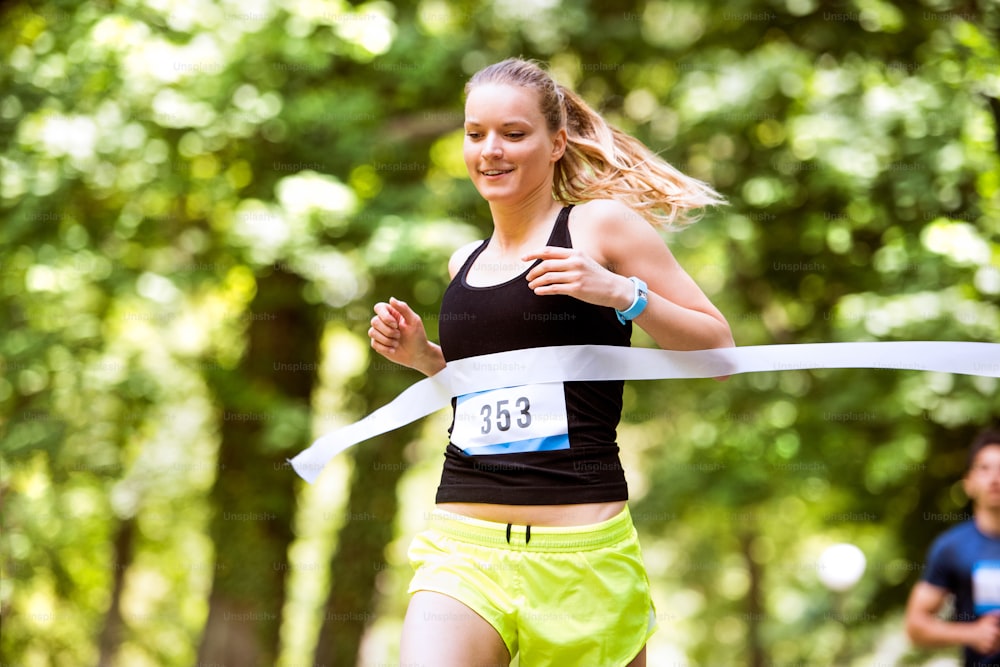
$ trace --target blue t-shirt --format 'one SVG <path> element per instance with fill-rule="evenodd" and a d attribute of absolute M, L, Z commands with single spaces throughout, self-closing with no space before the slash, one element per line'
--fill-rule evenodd
<path fill-rule="evenodd" d="M 976 526 L 974 520 L 968 520 L 948 530 L 936 539 L 929 550 L 927 566 L 922 579 L 928 583 L 951 592 L 955 597 L 955 612 L 952 620 L 960 622 L 972 622 L 984 614 L 992 612 L 1000 613 L 1000 537 L 986 536 Z M 1000 653 L 985 656 L 965 646 L 964 653 L 966 667 L 1000 666 Z"/>

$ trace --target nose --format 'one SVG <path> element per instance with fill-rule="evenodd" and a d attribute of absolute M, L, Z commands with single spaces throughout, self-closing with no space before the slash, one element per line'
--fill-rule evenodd
<path fill-rule="evenodd" d="M 483 155 L 487 157 L 496 158 L 502 157 L 503 152 L 501 144 L 500 138 L 494 134 L 490 133 L 486 138 L 483 144 Z"/>

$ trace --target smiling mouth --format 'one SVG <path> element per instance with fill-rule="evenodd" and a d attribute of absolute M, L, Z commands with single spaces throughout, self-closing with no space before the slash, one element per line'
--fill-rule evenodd
<path fill-rule="evenodd" d="M 507 169 L 503 170 L 499 169 L 489 169 L 487 170 L 480 170 L 480 174 L 481 173 L 486 176 L 497 176 L 509 173 L 514 169 Z"/>

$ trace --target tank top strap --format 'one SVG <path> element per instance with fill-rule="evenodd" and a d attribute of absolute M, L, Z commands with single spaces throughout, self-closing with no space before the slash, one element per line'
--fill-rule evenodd
<path fill-rule="evenodd" d="M 462 281 L 466 280 L 468 271 L 473 263 L 484 250 L 488 244 L 490 239 L 488 238 L 483 240 L 477 248 L 473 250 L 455 275 L 455 279 Z"/>
<path fill-rule="evenodd" d="M 572 243 L 568 228 L 569 214 L 574 205 L 570 204 L 562 208 L 553 227 L 549 240 L 548 245 L 557 247 L 572 248 Z"/>

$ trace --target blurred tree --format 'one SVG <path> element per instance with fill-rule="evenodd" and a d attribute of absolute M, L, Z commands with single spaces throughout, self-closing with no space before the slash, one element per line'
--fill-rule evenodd
<path fill-rule="evenodd" d="M 208 616 L 198 657 L 200 664 L 274 664 L 279 654 L 280 611 L 284 605 L 287 554 L 293 538 L 292 528 L 295 506 L 295 484 L 292 475 L 275 475 L 275 471 L 288 472 L 284 461 L 308 443 L 309 427 L 308 411 L 318 364 L 319 328 L 314 308 L 303 299 L 304 281 L 293 273 L 276 270 L 259 277 L 250 311 L 247 350 L 235 372 L 215 373 L 211 385 L 222 414 L 219 470 L 211 494 L 215 510 L 211 531 L 216 556 Z"/>

